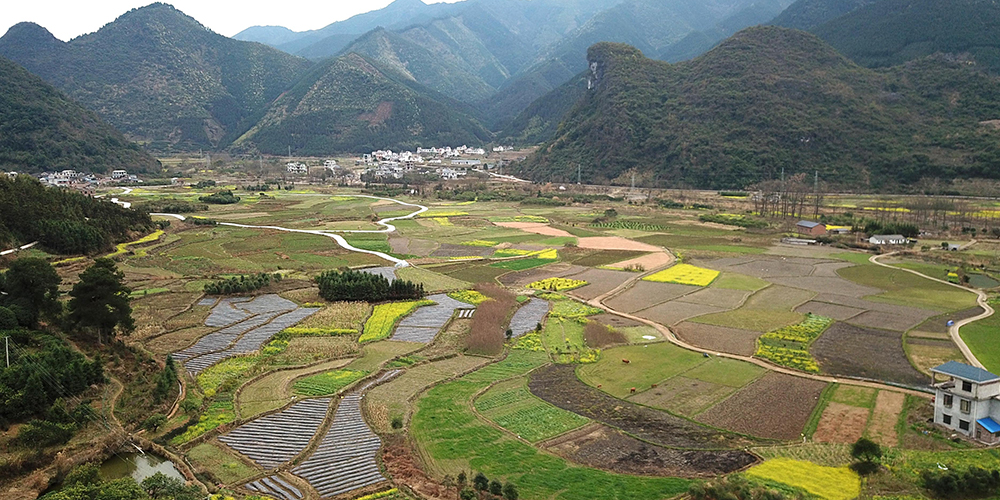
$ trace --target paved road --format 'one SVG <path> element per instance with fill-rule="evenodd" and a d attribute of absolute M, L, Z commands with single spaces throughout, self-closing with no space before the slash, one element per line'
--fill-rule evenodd
<path fill-rule="evenodd" d="M 960 336 L 960 328 L 966 325 L 992 316 L 995 311 L 988 303 L 988 295 L 982 291 L 971 289 L 943 280 L 931 277 L 914 270 L 893 266 L 879 262 L 879 259 L 891 256 L 899 252 L 893 252 L 885 254 L 872 256 L 869 260 L 872 263 L 884 267 L 907 272 L 927 279 L 978 294 L 978 305 L 984 309 L 984 313 L 974 317 L 961 320 L 956 322 L 953 326 L 949 327 L 949 334 L 953 341 L 959 348 L 969 363 L 977 367 L 985 369 L 985 368 Z"/>
<path fill-rule="evenodd" d="M 429 210 L 429 207 L 408 203 L 393 199 L 361 195 L 356 195 L 355 197 L 394 202 L 401 205 L 413 207 L 418 210 L 405 216 L 385 218 L 376 223 L 384 228 L 379 230 L 305 230 L 286 228 L 278 226 L 261 226 L 222 222 L 217 223 L 222 226 L 253 229 L 268 229 L 294 233 L 310 234 L 327 237 L 333 239 L 342 247 L 350 251 L 377 256 L 393 263 L 397 268 L 409 267 L 410 263 L 381 252 L 357 248 L 349 244 L 344 237 L 336 233 L 349 233 L 353 234 L 362 233 L 375 234 L 390 233 L 396 231 L 396 227 L 390 222 L 411 219 Z M 184 221 L 186 217 L 178 214 L 158 213 L 153 213 L 149 215 L 175 218 Z"/>

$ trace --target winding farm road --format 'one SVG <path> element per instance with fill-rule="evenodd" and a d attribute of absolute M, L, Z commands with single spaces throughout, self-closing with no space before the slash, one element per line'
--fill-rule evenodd
<path fill-rule="evenodd" d="M 381 252 L 357 248 L 349 244 L 344 237 L 335 233 L 368 234 L 386 234 L 396 231 L 396 227 L 391 223 L 396 221 L 412 219 L 429 210 L 426 206 L 408 203 L 393 199 L 362 195 L 350 195 L 354 197 L 393 202 L 401 205 L 413 207 L 418 210 L 404 216 L 387 218 L 379 220 L 375 223 L 384 227 L 383 229 L 375 230 L 306 230 L 294 229 L 277 226 L 261 226 L 222 222 L 217 225 L 250 229 L 267 229 L 293 233 L 310 234 L 327 237 L 333 239 L 342 247 L 347 250 L 376 256 L 393 263 L 398 268 L 408 267 L 411 265 L 406 261 Z M 187 219 L 185 216 L 177 214 L 161 213 L 151 213 L 152 216 L 170 217 L 183 221 Z"/>
<path fill-rule="evenodd" d="M 837 383 L 900 392 L 921 397 L 929 397 L 928 393 L 887 384 L 859 379 L 834 377 L 803 372 L 782 367 L 752 356 L 746 356 L 709 350 L 691 345 L 681 340 L 667 327 L 659 323 L 614 309 L 606 305 L 604 301 L 631 287 L 640 280 L 645 277 L 669 267 L 674 263 L 670 263 L 644 273 L 639 273 L 618 287 L 606 293 L 588 301 L 586 303 L 615 315 L 636 321 L 654 328 L 658 331 L 671 343 L 683 349 L 722 358 L 726 358 L 751 363 L 771 371 L 798 377 L 829 383 Z"/>
<path fill-rule="evenodd" d="M 978 305 L 984 309 L 984 313 L 974 317 L 956 321 L 949 329 L 949 334 L 952 340 L 959 348 L 967 360 L 974 366 L 985 369 L 983 365 L 960 336 L 960 328 L 966 325 L 992 316 L 995 311 L 988 303 L 988 296 L 985 292 L 975 289 L 970 289 L 954 283 L 936 278 L 931 277 L 914 270 L 893 266 L 879 262 L 879 259 L 897 254 L 899 252 L 892 252 L 887 254 L 871 256 L 869 260 L 872 263 L 882 267 L 908 272 L 926 279 L 958 288 L 962 290 L 972 292 L 978 294 Z"/>

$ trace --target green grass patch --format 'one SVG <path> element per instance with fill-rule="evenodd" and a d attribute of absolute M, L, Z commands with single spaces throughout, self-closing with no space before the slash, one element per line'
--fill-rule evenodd
<path fill-rule="evenodd" d="M 197 467 L 203 468 L 211 472 L 214 477 L 226 484 L 235 484 L 254 476 L 258 474 L 258 471 L 221 447 L 211 443 L 201 443 L 187 452 L 186 457 Z"/>
<path fill-rule="evenodd" d="M 342 369 L 322 373 L 303 378 L 298 380 L 293 383 L 293 390 L 296 394 L 310 397 L 314 397 L 332 395 L 337 393 L 342 389 L 366 376 L 369 372 Z"/>
<path fill-rule="evenodd" d="M 870 259 L 873 254 L 853 252 L 845 252 L 841 253 L 830 254 L 833 259 L 834 258 L 845 261 L 860 265 L 865 265 L 870 264 Z"/>
<path fill-rule="evenodd" d="M 587 424 L 589 419 L 556 407 L 533 396 L 527 388 L 527 379 L 518 378 L 495 385 L 477 399 L 475 403 L 476 409 L 485 417 L 521 438 L 534 443 L 559 435 Z"/>
<path fill-rule="evenodd" d="M 573 261 L 573 264 L 590 267 L 599 267 L 608 265 L 633 259 L 646 254 L 646 252 L 634 251 L 608 250 L 604 250 L 588 255 L 586 255 Z"/>
<path fill-rule="evenodd" d="M 700 365 L 684 373 L 685 377 L 735 388 L 743 387 L 763 375 L 766 370 L 754 364 L 725 358 L 714 357 L 709 359 Z"/>
<path fill-rule="evenodd" d="M 410 266 L 405 268 L 397 269 L 396 272 L 400 279 L 411 281 L 423 285 L 425 290 L 430 293 L 436 293 L 444 291 L 459 290 L 467 288 L 472 285 L 469 282 L 422 268 Z"/>
<path fill-rule="evenodd" d="M 509 436 L 476 417 L 469 406 L 475 394 L 497 381 L 523 374 L 546 363 L 548 358 L 542 353 L 515 350 L 505 360 L 459 379 L 432 388 L 419 399 L 411 423 L 411 431 L 414 439 L 437 473 L 455 476 L 461 471 L 475 470 L 516 484 L 523 498 L 556 498 L 578 500 L 622 500 L 671 498 L 686 492 L 691 482 L 685 479 L 673 478 L 653 478 L 614 474 L 571 464 L 565 460 L 542 452 Z"/>
<path fill-rule="evenodd" d="M 858 284 L 886 290 L 883 294 L 867 297 L 865 299 L 905 306 L 918 307 L 945 312 L 968 309 L 977 305 L 977 297 L 974 293 L 941 283 L 935 282 L 902 270 L 870 265 L 841 269 L 837 271 L 840 276 Z"/>
<path fill-rule="evenodd" d="M 1000 334 L 1000 314 L 995 314 L 988 318 L 974 322 L 964 326 L 960 330 L 960 335 L 975 355 L 987 370 L 996 373 L 1000 372 Z M 991 302 L 992 307 L 1000 309 L 1000 303 Z"/>
<path fill-rule="evenodd" d="M 717 288 L 747 291 L 757 291 L 769 286 L 768 282 L 758 278 L 734 273 L 725 272 L 712 283 L 711 287 Z"/>
<path fill-rule="evenodd" d="M 616 397 L 623 398 L 630 395 L 632 386 L 643 391 L 652 385 L 685 372 L 705 363 L 706 359 L 700 354 L 682 349 L 669 343 L 664 343 L 621 347 L 606 350 L 598 362 L 578 367 L 577 374 L 581 380 L 594 387 L 600 385 L 602 390 Z M 627 365 L 621 360 L 630 360 Z"/>
<path fill-rule="evenodd" d="M 842 385 L 838 384 L 832 396 L 831 401 L 851 406 L 870 409 L 874 408 L 877 391 L 871 388 L 861 387 L 849 385 Z"/>

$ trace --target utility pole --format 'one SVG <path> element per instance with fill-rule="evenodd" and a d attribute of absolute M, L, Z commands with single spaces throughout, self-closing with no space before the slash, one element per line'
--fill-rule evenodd
<path fill-rule="evenodd" d="M 781 172 L 781 181 L 783 184 L 785 177 L 785 169 L 786 168 L 782 167 Z"/>
<path fill-rule="evenodd" d="M 578 185 L 581 185 L 582 183 L 582 168 L 580 164 L 578 164 Z"/>
<path fill-rule="evenodd" d="M 5 352 L 6 362 L 6 366 L 8 369 L 10 365 L 9 358 L 9 336 L 8 336 L 6 337 L 5 338 Z"/>
<path fill-rule="evenodd" d="M 635 172 L 634 169 L 632 173 L 631 186 L 631 190 L 634 191 L 635 189 Z"/>
<path fill-rule="evenodd" d="M 819 200 L 818 185 L 818 170 L 814 172 L 814 199 L 815 203 L 814 216 L 815 219 L 818 219 Z"/>

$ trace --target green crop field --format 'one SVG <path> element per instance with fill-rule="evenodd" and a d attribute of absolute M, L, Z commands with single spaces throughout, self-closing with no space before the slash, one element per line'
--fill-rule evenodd
<path fill-rule="evenodd" d="M 449 474 L 453 476 L 464 470 L 476 470 L 517 484 L 522 498 L 571 498 L 577 500 L 601 500 L 668 499 L 687 491 L 691 481 L 678 478 L 656 478 L 622 475 L 576 466 L 563 459 L 542 452 L 508 435 L 476 417 L 470 406 L 474 395 L 494 382 L 525 373 L 545 363 L 545 354 L 528 351 L 514 351 L 502 362 L 487 367 L 465 377 L 432 388 L 417 401 L 411 427 L 413 438 L 436 475 Z"/>
<path fill-rule="evenodd" d="M 712 283 L 710 287 L 736 290 L 751 291 L 757 291 L 768 286 L 768 282 L 761 279 L 749 276 L 727 272 L 723 272 L 721 276 Z"/>
<path fill-rule="evenodd" d="M 961 328 L 960 334 L 973 353 L 986 368 L 995 373 L 1000 372 L 1000 344 L 997 340 L 998 332 L 1000 332 L 1000 314 L 995 314 L 990 317 L 967 325 Z M 992 303 L 993 308 L 1000 308 L 1000 304 Z"/>
<path fill-rule="evenodd" d="M 314 397 L 332 395 L 337 393 L 344 388 L 367 375 L 367 371 L 340 370 L 336 370 L 310 376 L 297 380 L 293 384 L 293 390 L 296 394 L 309 397 Z"/>
<path fill-rule="evenodd" d="M 652 385 L 689 370 L 705 362 L 706 358 L 697 353 L 682 349 L 669 343 L 658 343 L 649 345 L 627 346 L 603 351 L 601 358 L 597 363 L 579 366 L 577 373 L 582 381 L 594 387 L 601 386 L 602 390 L 617 397 L 627 397 L 633 387 L 643 391 Z M 630 361 L 626 365 L 623 360 Z"/>
<path fill-rule="evenodd" d="M 485 417 L 519 437 L 533 443 L 545 440 L 585 425 L 589 419 L 556 407 L 533 396 L 526 387 L 527 381 L 523 378 L 518 378 L 500 383 L 492 387 L 475 401 L 475 408 Z"/>
<path fill-rule="evenodd" d="M 762 333 L 798 323 L 803 319 L 805 315 L 789 311 L 760 310 L 745 307 L 731 311 L 710 314 L 693 318 L 689 321 L 699 323 L 757 331 Z"/>
<path fill-rule="evenodd" d="M 935 282 L 904 271 L 869 265 L 841 269 L 837 271 L 841 277 L 862 285 L 884 289 L 885 293 L 865 298 L 871 300 L 899 305 L 919 307 L 944 312 L 967 309 L 976 306 L 976 297 L 974 293 L 941 283 Z"/>

